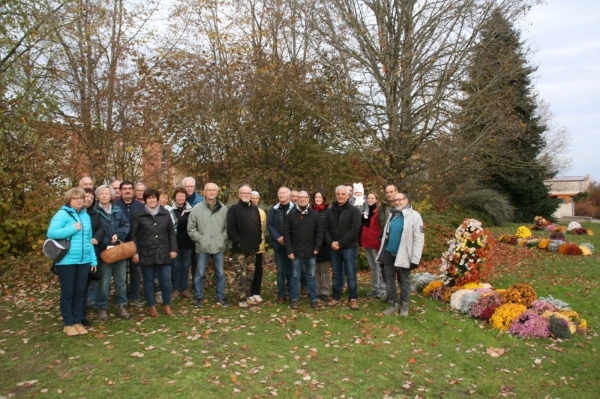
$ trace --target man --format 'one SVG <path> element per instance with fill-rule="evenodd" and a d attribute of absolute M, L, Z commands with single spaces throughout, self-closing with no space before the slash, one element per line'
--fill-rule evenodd
<path fill-rule="evenodd" d="M 212 258 L 216 279 L 216 290 L 217 306 L 228 307 L 229 304 L 225 296 L 224 253 L 226 249 L 227 231 L 227 207 L 218 201 L 218 186 L 213 183 L 207 183 L 204 189 L 205 200 L 193 207 L 190 213 L 187 226 L 188 235 L 195 243 L 197 266 L 194 276 L 195 307 L 202 307 L 204 297 L 203 286 L 203 279 L 208 260 Z"/>
<path fill-rule="evenodd" d="M 401 304 L 400 315 L 404 317 L 408 316 L 410 292 L 410 271 L 418 267 L 424 246 L 424 228 L 423 221 L 419 213 L 413 209 L 407 196 L 402 193 L 396 193 L 394 198 L 395 208 L 391 210 L 384 228 L 384 238 L 376 260 L 384 265 L 385 269 L 386 287 L 389 304 L 388 308 L 382 313 L 386 315 L 398 314 L 398 297 L 395 280 L 398 275 L 401 288 Z"/>
<path fill-rule="evenodd" d="M 250 202 L 252 188 L 248 185 L 242 185 L 238 192 L 239 201 L 230 207 L 227 214 L 227 234 L 232 243 L 233 261 L 234 270 L 236 274 L 238 296 L 239 300 L 239 307 L 244 309 L 251 305 L 256 305 L 255 300 L 250 296 L 250 288 L 254 275 L 254 266 L 256 254 L 259 249 L 262 233 L 260 219 L 260 215 L 257 207 Z"/>
<path fill-rule="evenodd" d="M 379 238 L 380 242 L 383 235 L 383 228 L 385 225 L 389 215 L 391 209 L 395 208 L 395 198 L 398 193 L 397 185 L 392 184 L 388 184 L 385 188 L 385 194 L 387 202 L 382 201 L 379 207 L 378 216 L 378 221 L 381 228 L 381 232 Z"/>
<path fill-rule="evenodd" d="M 186 191 L 187 196 L 186 200 L 192 208 L 204 200 L 202 196 L 198 195 L 195 190 L 196 184 L 195 179 L 189 176 L 182 179 L 182 185 Z"/>
<path fill-rule="evenodd" d="M 251 200 L 252 204 L 258 207 L 261 220 L 261 230 L 262 232 L 260 248 L 256 255 L 254 278 L 251 287 L 251 295 L 256 302 L 259 303 L 263 302 L 261 295 L 263 271 L 263 256 L 266 251 L 265 236 L 267 216 L 264 210 L 259 207 L 260 195 L 258 191 L 252 191 L 251 196 Z"/>
<path fill-rule="evenodd" d="M 362 216 L 360 210 L 354 207 L 349 204 L 349 190 L 345 185 L 341 185 L 336 188 L 336 199 L 327 215 L 327 220 L 325 236 L 326 242 L 333 249 L 330 253 L 332 270 L 333 270 L 333 295 L 331 301 L 326 305 L 333 308 L 339 304 L 344 283 L 342 276 L 342 271 L 344 271 L 348 285 L 349 306 L 353 310 L 358 310 L 357 274 L 356 263 L 358 248 L 357 246 L 362 222 Z"/>
<path fill-rule="evenodd" d="M 300 282 L 301 288 L 301 295 L 304 296 L 308 296 L 307 281 L 307 276 L 305 271 L 304 268 L 301 268 Z M 298 190 L 291 190 L 290 193 L 290 202 L 294 207 L 298 202 Z M 291 277 L 291 262 L 290 264 L 290 279 Z M 289 286 L 288 288 L 288 295 L 289 293 Z"/>
<path fill-rule="evenodd" d="M 143 203 L 145 202 L 143 198 L 144 194 L 146 190 L 146 185 L 140 182 L 139 182 L 135 184 L 134 195 L 135 195 L 135 199 L 140 202 Z"/>
<path fill-rule="evenodd" d="M 299 297 L 300 279 L 301 270 L 305 269 L 307 280 L 307 286 L 310 298 L 312 310 L 319 310 L 315 277 L 316 259 L 316 255 L 321 247 L 324 233 L 324 228 L 317 211 L 309 207 L 309 194 L 305 191 L 300 191 L 298 195 L 298 203 L 285 218 L 285 249 L 289 259 L 292 261 L 292 275 L 290 285 L 290 290 L 291 310 L 298 310 Z"/>
<path fill-rule="evenodd" d="M 111 186 L 113 189 L 115 193 L 115 200 L 119 199 L 121 197 L 120 188 L 121 181 L 119 180 L 114 180 L 111 184 Z"/>
<path fill-rule="evenodd" d="M 267 228 L 271 237 L 270 244 L 274 251 L 274 255 L 277 271 L 277 281 L 278 303 L 282 304 L 285 303 L 286 294 L 290 293 L 290 285 L 292 265 L 285 249 L 284 233 L 285 225 L 285 216 L 293 209 L 294 205 L 290 200 L 291 192 L 289 188 L 285 187 L 279 187 L 278 194 L 279 203 L 272 207 L 269 211 L 267 219 Z"/>
<path fill-rule="evenodd" d="M 144 204 L 134 199 L 133 182 L 125 180 L 120 185 L 121 198 L 115 201 L 115 204 L 123 211 L 131 225 L 132 220 L 137 211 L 142 208 Z M 140 284 L 141 278 L 140 268 L 129 259 L 128 261 L 129 279 L 129 296 L 131 304 L 138 307 L 143 307 L 146 305 L 141 300 Z M 125 242 L 131 241 L 131 235 L 129 234 L 125 237 Z"/>
<path fill-rule="evenodd" d="M 290 202 L 295 205 L 296 204 L 298 203 L 298 190 L 291 190 L 290 193 Z"/>
<path fill-rule="evenodd" d="M 86 188 L 93 189 L 93 182 L 91 178 L 86 176 L 82 178 L 81 178 L 79 182 L 79 187 L 84 189 Z"/>

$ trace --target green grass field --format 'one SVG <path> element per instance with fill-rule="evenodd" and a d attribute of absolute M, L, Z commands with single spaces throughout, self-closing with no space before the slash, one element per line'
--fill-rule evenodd
<path fill-rule="evenodd" d="M 54 281 L 48 282 L 31 271 L 3 275 L 0 296 L 0 396 L 22 398 L 104 398 L 112 396 L 123 398 L 258 398 L 265 397 L 300 398 L 491 398 L 516 396 L 522 398 L 597 398 L 600 381 L 597 334 L 600 312 L 600 256 L 574 257 L 497 243 L 494 270 L 488 282 L 501 289 L 515 282 L 531 283 L 539 296 L 552 295 L 567 302 L 586 319 L 591 327 L 585 335 L 577 335 L 565 342 L 548 339 L 528 340 L 513 337 L 449 309 L 449 305 L 415 295 L 411 296 L 411 312 L 408 318 L 380 315 L 386 305 L 377 300 L 367 300 L 364 295 L 370 288 L 368 274 L 360 275 L 360 310 L 355 312 L 343 307 L 312 312 L 307 298 L 302 298 L 300 311 L 292 312 L 288 306 L 275 304 L 274 267 L 268 266 L 264 276 L 264 305 L 247 311 L 214 307 L 214 292 L 209 289 L 208 302 L 202 309 L 193 308 L 191 300 L 176 299 L 173 306 L 176 316 L 151 319 L 136 309 L 132 320 L 119 320 L 115 315 L 102 325 L 95 320 L 90 335 L 68 338 L 63 334 L 58 305 L 58 284 Z M 600 250 L 600 236 L 587 237 L 567 235 L 572 242 L 591 242 Z M 519 225 L 491 229 L 496 237 L 503 233 L 514 233 Z M 505 349 L 505 354 L 497 358 L 487 354 L 488 348 Z"/>

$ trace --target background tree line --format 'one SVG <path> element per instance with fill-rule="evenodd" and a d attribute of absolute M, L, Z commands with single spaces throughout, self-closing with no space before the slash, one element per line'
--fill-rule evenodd
<path fill-rule="evenodd" d="M 291 0 L 183 0 L 165 5 L 153 0 L 12 0 L 1 2 L 0 61 L 0 173 L 1 207 L 0 253 L 19 253 L 36 248 L 62 191 L 87 173 L 100 185 L 117 177 L 135 180 L 151 179 L 160 186 L 170 186 L 164 175 L 144 176 L 143 161 L 158 143 L 164 162 L 196 178 L 199 186 L 211 180 L 223 185 L 247 182 L 260 190 L 266 202 L 274 200 L 279 185 L 331 192 L 342 181 L 361 181 L 371 190 L 393 181 L 415 198 L 442 207 L 456 202 L 488 213 L 499 223 L 551 214 L 556 204 L 549 200 L 542 182 L 569 163 L 560 155 L 569 139 L 566 129 L 554 126 L 547 106 L 540 107 L 531 79 L 534 68 L 529 64 L 527 48 L 514 26 L 537 0 Z"/>

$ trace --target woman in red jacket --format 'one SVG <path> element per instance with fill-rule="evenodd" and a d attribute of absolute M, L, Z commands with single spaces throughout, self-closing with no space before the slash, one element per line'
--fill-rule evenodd
<path fill-rule="evenodd" d="M 383 278 L 380 266 L 376 262 L 376 256 L 381 244 L 378 238 L 380 234 L 381 229 L 378 222 L 378 205 L 379 199 L 377 193 L 370 192 L 367 197 L 367 201 L 369 212 L 367 216 L 363 219 L 363 223 L 361 235 L 361 244 L 364 249 L 371 270 L 372 284 L 371 291 L 366 294 L 370 297 L 376 296 L 381 299 L 386 297 L 386 288 L 385 279 Z"/>

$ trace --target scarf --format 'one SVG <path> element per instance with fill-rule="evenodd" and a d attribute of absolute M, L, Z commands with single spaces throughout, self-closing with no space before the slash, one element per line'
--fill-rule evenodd
<path fill-rule="evenodd" d="M 149 206 L 145 204 L 144 206 L 146 209 L 153 217 L 156 216 L 159 211 L 160 207 L 160 205 L 158 205 L 154 208 L 150 208 Z"/>
<path fill-rule="evenodd" d="M 377 209 L 377 203 L 372 204 L 374 205 L 369 205 L 369 209 L 368 216 L 366 219 L 363 219 L 363 225 L 366 227 L 370 227 L 371 220 L 374 214 L 375 209 Z"/>
<path fill-rule="evenodd" d="M 112 206 L 110 202 L 108 205 L 108 207 L 104 207 L 99 201 L 97 205 L 106 215 L 110 216 L 112 212 Z"/>
<path fill-rule="evenodd" d="M 324 202 L 323 204 L 319 205 L 312 204 L 314 205 L 312 207 L 315 211 L 320 212 L 326 209 Z"/>

